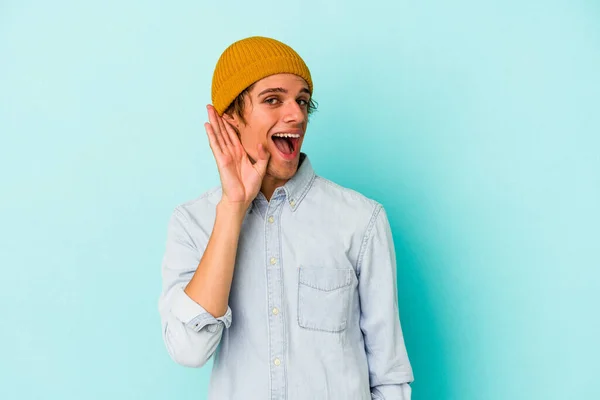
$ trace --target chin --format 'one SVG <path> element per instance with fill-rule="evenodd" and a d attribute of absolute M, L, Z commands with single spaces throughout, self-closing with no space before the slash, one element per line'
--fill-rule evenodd
<path fill-rule="evenodd" d="M 292 178 L 295 174 L 297 172 L 299 159 L 297 158 L 294 160 L 285 161 L 281 160 L 276 160 L 276 162 L 270 162 L 269 167 L 267 173 L 274 178 L 281 180 L 287 180 Z"/>

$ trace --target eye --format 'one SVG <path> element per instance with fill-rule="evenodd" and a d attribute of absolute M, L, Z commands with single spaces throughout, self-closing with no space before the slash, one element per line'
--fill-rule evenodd
<path fill-rule="evenodd" d="M 264 102 L 268 104 L 273 105 L 277 104 L 278 100 L 276 97 L 272 97 L 264 100 Z"/>
<path fill-rule="evenodd" d="M 308 105 L 308 101 L 305 99 L 300 99 L 296 101 L 302 106 L 306 106 Z"/>

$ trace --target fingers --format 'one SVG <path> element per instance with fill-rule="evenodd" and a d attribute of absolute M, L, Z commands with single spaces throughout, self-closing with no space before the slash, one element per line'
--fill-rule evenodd
<path fill-rule="evenodd" d="M 223 134 L 220 127 L 219 121 L 220 117 L 218 115 L 216 111 L 213 107 L 209 105 L 207 107 L 210 124 L 213 133 L 220 148 L 220 153 L 228 153 L 227 146 L 226 142 L 224 141 Z"/>
<path fill-rule="evenodd" d="M 209 139 L 209 144 L 211 149 L 216 157 L 217 157 L 223 154 L 223 152 L 215 134 L 210 123 L 208 123 L 208 122 L 204 124 L 207 135 Z"/>
<path fill-rule="evenodd" d="M 270 157 L 270 153 L 267 151 L 262 143 L 259 143 L 257 147 L 258 147 L 258 161 L 268 161 L 268 160 Z"/>
<path fill-rule="evenodd" d="M 267 167 L 270 156 L 270 154 L 260 142 L 257 146 L 258 148 L 258 158 L 255 163 L 254 165 L 260 175 L 264 177 Z"/>
<path fill-rule="evenodd" d="M 223 139 L 223 141 L 226 145 L 231 147 L 233 145 L 230 139 L 229 134 L 226 128 L 226 124 L 224 123 L 223 118 L 218 115 L 215 110 L 215 115 L 218 122 L 221 135 Z"/>
<path fill-rule="evenodd" d="M 241 150 L 241 143 L 237 133 L 234 128 L 229 122 L 225 121 L 224 125 L 229 138 L 229 140 L 233 147 L 237 150 Z"/>

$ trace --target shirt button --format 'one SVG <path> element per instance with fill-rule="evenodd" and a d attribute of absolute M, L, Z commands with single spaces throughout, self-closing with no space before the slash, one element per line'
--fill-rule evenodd
<path fill-rule="evenodd" d="M 275 315 L 277 315 L 279 312 L 278 308 L 274 307 L 276 308 L 273 308 L 272 313 Z"/>
<path fill-rule="evenodd" d="M 270 260 L 270 262 L 272 265 L 276 264 L 276 258 L 272 257 Z"/>
<path fill-rule="evenodd" d="M 269 224 L 270 223 L 273 223 L 274 221 L 273 215 L 272 217 L 271 215 L 268 219 Z"/>
<path fill-rule="evenodd" d="M 277 366 L 279 366 L 281 363 L 280 359 L 276 358 L 274 360 L 274 364 Z"/>
<path fill-rule="evenodd" d="M 295 201 L 292 199 L 290 202 L 290 204 L 292 207 L 295 206 Z"/>

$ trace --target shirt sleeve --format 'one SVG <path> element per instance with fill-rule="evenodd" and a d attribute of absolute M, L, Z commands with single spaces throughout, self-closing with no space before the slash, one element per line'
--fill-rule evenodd
<path fill-rule="evenodd" d="M 162 290 L 159 300 L 159 313 L 161 318 L 162 332 L 163 339 L 169 354 L 174 361 L 182 365 L 192 367 L 201 367 L 208 361 L 215 351 L 221 339 L 223 330 L 231 325 L 232 315 L 229 306 L 224 316 L 214 317 L 186 294 L 183 290 L 193 276 L 208 242 L 210 233 L 198 229 L 199 234 L 192 238 L 189 222 L 179 207 L 174 210 L 168 223 L 166 247 L 162 263 Z"/>
<path fill-rule="evenodd" d="M 401 326 L 398 306 L 396 260 L 392 234 L 386 212 L 382 206 L 378 205 L 373 214 L 362 245 L 357 267 L 359 282 L 358 286 L 361 312 L 360 325 L 363 334 L 368 363 L 372 400 L 411 400 L 411 388 L 409 384 L 414 380 L 413 373 L 406 350 Z"/>

